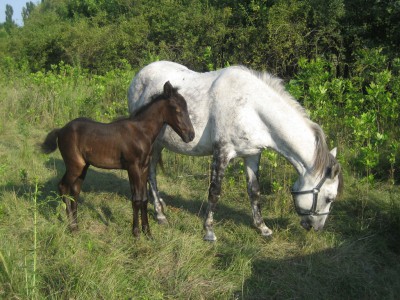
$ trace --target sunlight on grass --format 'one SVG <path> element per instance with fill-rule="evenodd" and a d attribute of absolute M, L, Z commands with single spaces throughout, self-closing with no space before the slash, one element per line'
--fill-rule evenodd
<path fill-rule="evenodd" d="M 21 99 L 28 99 L 29 87 L 11 91 L 0 103 L 6 109 L 1 111 L 0 136 L 0 298 L 9 299 L 280 299 L 350 299 L 394 299 L 400 292 L 399 236 L 400 222 L 400 191 L 398 186 L 385 183 L 366 184 L 346 173 L 346 187 L 344 195 L 335 204 L 324 231 L 320 232 L 306 231 L 301 227 L 293 206 L 289 190 L 296 176 L 292 167 L 274 154 L 264 153 L 260 175 L 262 212 L 267 225 L 274 230 L 273 238 L 262 238 L 253 226 L 241 160 L 235 160 L 227 171 L 222 194 L 215 215 L 215 230 L 219 240 L 215 244 L 202 241 L 204 211 L 207 204 L 210 166 L 210 158 L 180 156 L 167 151 L 163 153 L 165 172 L 159 171 L 159 184 L 161 195 L 167 204 L 168 226 L 159 226 L 154 219 L 154 208 L 149 204 L 150 222 L 153 238 L 134 239 L 131 234 L 132 208 L 126 171 L 107 171 L 91 168 L 84 183 L 78 210 L 79 231 L 73 234 L 68 230 L 65 209 L 57 193 L 57 186 L 65 168 L 59 152 L 47 157 L 39 153 L 36 146 L 52 126 L 65 121 L 58 114 L 66 109 L 69 117 L 79 112 L 65 107 L 73 105 L 73 99 L 66 96 L 72 87 L 68 84 L 52 113 L 43 112 L 43 123 L 36 120 L 33 112 L 19 111 L 27 105 L 33 110 L 43 110 L 42 104 L 17 103 Z M 107 98 L 90 111 L 93 117 L 105 107 L 113 107 Z M 90 94 L 92 89 L 85 80 L 78 90 Z M 34 97 L 39 97 L 39 89 L 34 89 Z"/>

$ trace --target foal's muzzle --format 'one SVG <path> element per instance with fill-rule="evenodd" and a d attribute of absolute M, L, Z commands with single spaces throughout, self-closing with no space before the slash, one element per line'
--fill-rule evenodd
<path fill-rule="evenodd" d="M 190 131 L 186 132 L 183 132 L 182 136 L 182 140 L 186 143 L 188 143 L 194 140 L 195 136 L 195 135 L 194 131 Z"/>
<path fill-rule="evenodd" d="M 195 137 L 195 135 L 194 131 L 190 131 L 192 132 L 189 132 L 189 142 L 193 141 Z"/>

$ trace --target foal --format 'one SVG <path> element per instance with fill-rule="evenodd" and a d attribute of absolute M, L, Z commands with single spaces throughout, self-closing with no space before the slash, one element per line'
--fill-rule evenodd
<path fill-rule="evenodd" d="M 184 142 L 188 143 L 194 139 L 195 133 L 188 113 L 186 101 L 168 81 L 164 85 L 163 93 L 155 97 L 151 102 L 129 117 L 106 124 L 97 122 L 84 118 L 79 118 L 71 121 L 62 128 L 55 129 L 49 133 L 41 146 L 42 152 L 47 154 L 56 150 L 58 145 L 66 167 L 66 171 L 59 184 L 59 190 L 63 200 L 66 204 L 66 211 L 71 230 L 77 230 L 77 207 L 79 195 L 84 178 L 90 165 L 105 169 L 127 169 L 132 195 L 133 219 L 133 234 L 136 238 L 140 235 L 139 224 L 139 209 L 141 214 L 142 232 L 150 234 L 147 212 L 147 183 L 149 164 L 153 142 L 165 124 L 171 126 Z"/>

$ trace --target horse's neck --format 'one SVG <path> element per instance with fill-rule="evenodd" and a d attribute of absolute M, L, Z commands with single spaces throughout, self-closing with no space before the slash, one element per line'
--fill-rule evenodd
<path fill-rule="evenodd" d="M 276 142 L 277 146 L 277 151 L 283 154 L 289 162 L 291 162 L 299 174 L 304 176 L 307 173 L 311 173 L 314 164 L 315 148 L 315 138 L 309 139 L 298 139 L 292 136 L 289 136 L 289 140 L 285 139 L 287 136 L 285 138 L 281 138 Z M 303 132 L 301 136 L 304 136 Z"/>
<path fill-rule="evenodd" d="M 260 114 L 264 116 L 264 120 L 271 130 L 272 148 L 282 154 L 296 169 L 301 176 L 311 172 L 314 166 L 316 146 L 316 137 L 311 122 L 295 108 L 285 103 L 283 107 L 276 107 L 275 109 L 265 105 L 264 104 Z"/>

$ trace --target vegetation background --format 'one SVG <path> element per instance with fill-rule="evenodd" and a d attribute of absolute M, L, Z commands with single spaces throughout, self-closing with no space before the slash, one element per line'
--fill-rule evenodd
<path fill-rule="evenodd" d="M 24 26 L 14 24 L 12 6 L 6 6 L 6 22 L 0 25 L 0 299 L 292 299 L 395 299 L 400 292 L 400 162 L 400 54 L 400 1 L 386 0 L 248 0 L 240 1 L 188 0 L 43 0 L 38 5 L 28 1 L 23 11 Z M 159 175 L 160 188 L 168 206 L 169 226 L 163 227 L 151 222 L 154 240 L 134 239 L 129 235 L 132 215 L 126 174 L 121 171 L 106 171 L 91 169 L 85 182 L 79 207 L 80 232 L 73 235 L 67 230 L 64 209 L 56 192 L 64 167 L 59 153 L 47 157 L 39 153 L 36 146 L 49 130 L 79 116 L 87 116 L 103 122 L 127 114 L 126 91 L 135 73 L 146 64 L 159 59 L 177 61 L 197 71 L 208 71 L 235 64 L 241 64 L 259 70 L 266 70 L 284 79 L 288 89 L 308 111 L 312 119 L 323 127 L 331 147 L 338 146 L 339 158 L 345 173 L 345 194 L 337 201 L 323 233 L 304 232 L 293 209 L 289 190 L 296 177 L 293 167 L 274 152 L 265 151 L 262 159 L 261 176 L 263 211 L 266 222 L 275 232 L 273 239 L 265 240 L 253 229 L 241 160 L 235 160 L 228 169 L 216 218 L 218 242 L 211 244 L 202 242 L 202 212 L 207 196 L 210 159 L 181 156 L 165 151 L 165 172 Z"/>

